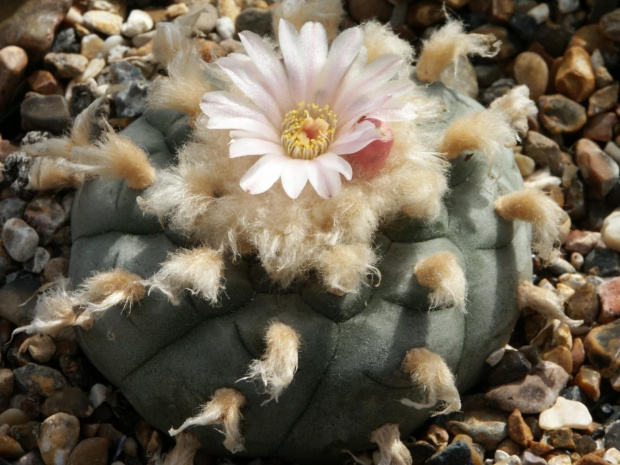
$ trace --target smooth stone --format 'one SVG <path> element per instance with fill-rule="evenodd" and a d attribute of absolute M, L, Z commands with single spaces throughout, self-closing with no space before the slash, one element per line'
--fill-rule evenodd
<path fill-rule="evenodd" d="M 583 137 L 591 140 L 603 142 L 610 142 L 613 136 L 613 132 L 618 120 L 617 114 L 610 112 L 599 114 L 589 119 L 584 128 Z"/>
<path fill-rule="evenodd" d="M 614 83 L 614 78 L 606 67 L 602 66 L 595 69 L 595 75 L 596 85 L 598 89 L 603 88 L 610 85 Z"/>
<path fill-rule="evenodd" d="M 16 408 L 10 408 L 0 413 L 0 425 L 6 424 L 10 426 L 21 425 L 28 422 L 30 420 L 28 416 L 21 410 Z"/>
<path fill-rule="evenodd" d="M 81 465 L 85 464 L 94 465 L 106 465 L 108 462 L 108 456 L 109 440 L 105 438 L 97 437 L 85 439 L 75 446 L 70 456 L 68 465 Z"/>
<path fill-rule="evenodd" d="M 550 166 L 551 172 L 554 174 L 560 174 L 561 168 L 561 153 L 559 145 L 551 139 L 535 131 L 529 131 L 526 138 L 523 148 L 526 155 L 534 160 L 538 166 L 543 167 Z"/>
<path fill-rule="evenodd" d="M 33 92 L 44 95 L 50 95 L 57 94 L 61 95 L 65 92 L 57 79 L 48 71 L 44 70 L 37 70 L 27 78 L 28 82 Z"/>
<path fill-rule="evenodd" d="M 560 428 L 549 432 L 549 437 L 548 441 L 555 449 L 574 450 L 576 449 L 576 445 L 573 439 L 572 429 L 568 428 Z"/>
<path fill-rule="evenodd" d="M 441 4 L 427 0 L 423 0 L 418 2 L 413 2 L 407 13 L 407 24 L 412 27 L 428 27 L 445 19 L 445 12 L 443 9 Z"/>
<path fill-rule="evenodd" d="M 576 161 L 586 182 L 597 196 L 603 197 L 611 191 L 620 178 L 620 169 L 617 163 L 608 155 L 595 143 L 587 139 L 580 139 L 575 146 L 576 157 Z"/>
<path fill-rule="evenodd" d="M 28 53 L 29 59 L 33 62 L 39 61 L 52 45 L 56 29 L 63 19 L 71 6 L 71 0 L 26 0 L 11 3 L 15 5 L 19 5 L 13 13 L 4 17 L 0 24 L 0 49 L 11 44 L 22 48 Z"/>
<path fill-rule="evenodd" d="M 549 70 L 547 64 L 539 54 L 527 51 L 520 54 L 516 57 L 514 64 L 514 76 L 517 83 L 527 85 L 530 90 L 530 98 L 535 101 L 544 94 L 548 86 L 549 74 Z"/>
<path fill-rule="evenodd" d="M 67 28 L 58 32 L 55 37 L 50 51 L 56 53 L 78 53 L 80 48 L 76 32 L 74 28 Z"/>
<path fill-rule="evenodd" d="M 586 50 L 581 47 L 575 46 L 567 49 L 564 55 L 564 59 L 557 70 L 555 77 L 555 86 L 558 91 L 576 102 L 580 102 L 588 98 L 596 89 L 594 72 L 591 61 L 590 56 Z"/>
<path fill-rule="evenodd" d="M 603 455 L 603 459 L 610 463 L 617 465 L 620 464 L 620 452 L 617 448 L 613 447 L 605 451 L 605 454 Z"/>
<path fill-rule="evenodd" d="M 41 245 L 48 245 L 54 233 L 64 224 L 67 219 L 65 212 L 61 205 L 52 198 L 46 196 L 36 198 L 29 203 L 24 213 L 24 219 L 30 226 L 34 228 L 41 240 Z"/>
<path fill-rule="evenodd" d="M 527 12 L 521 12 L 517 11 L 510 19 L 508 23 L 508 28 L 513 32 L 521 39 L 529 43 L 534 40 L 537 26 L 536 20 L 525 13 Z"/>
<path fill-rule="evenodd" d="M 610 465 L 604 459 L 595 453 L 591 453 L 584 456 L 575 461 L 573 465 Z"/>
<path fill-rule="evenodd" d="M 41 425 L 39 422 L 33 421 L 28 421 L 22 424 L 12 426 L 10 431 L 11 437 L 18 441 L 25 451 L 31 451 L 38 448 L 38 437 L 40 433 Z"/>
<path fill-rule="evenodd" d="M 620 42 L 620 8 L 606 14 L 600 19 L 599 23 L 599 27 L 603 35 L 612 40 L 616 42 Z"/>
<path fill-rule="evenodd" d="M 107 387 L 99 382 L 91 387 L 89 394 L 90 403 L 95 409 L 105 402 L 107 401 L 107 397 L 108 391 Z"/>
<path fill-rule="evenodd" d="M 620 208 L 617 208 L 609 215 L 605 218 L 601 232 L 601 237 L 606 246 L 613 250 L 620 251 Z"/>
<path fill-rule="evenodd" d="M 54 282 L 65 277 L 67 277 L 68 273 L 69 264 L 69 260 L 63 257 L 54 257 L 46 264 L 43 270 L 42 275 L 45 282 Z"/>
<path fill-rule="evenodd" d="M 615 84 L 608 85 L 598 90 L 591 95 L 588 102 L 587 116 L 593 116 L 611 110 L 617 105 L 620 88 L 620 83 L 613 83 Z"/>
<path fill-rule="evenodd" d="M 557 346 L 543 353 L 543 360 L 551 362 L 556 364 L 562 367 L 569 375 L 572 371 L 572 356 L 570 351 L 567 347 L 561 346 Z"/>
<path fill-rule="evenodd" d="M 99 52 L 103 58 L 107 59 L 112 49 L 118 46 L 128 46 L 129 42 L 123 36 L 119 35 L 111 35 L 105 39 L 103 46 Z"/>
<path fill-rule="evenodd" d="M 74 416 L 63 413 L 58 413 L 44 420 L 41 426 L 41 432 L 38 443 L 42 458 L 46 465 L 67 465 L 72 451 L 78 442 L 80 431 L 80 424 L 78 419 Z"/>
<path fill-rule="evenodd" d="M 0 398 L 8 398 L 12 394 L 14 387 L 14 376 L 12 370 L 8 368 L 0 368 Z"/>
<path fill-rule="evenodd" d="M 582 231 L 574 228 L 568 235 L 563 245 L 566 250 L 572 252 L 577 252 L 583 255 L 587 255 L 594 247 L 599 248 L 605 246 L 602 242 L 601 234 L 599 232 L 589 231 Z"/>
<path fill-rule="evenodd" d="M 527 15 L 533 18 L 536 22 L 538 24 L 544 23 L 549 17 L 550 13 L 549 5 L 546 3 L 541 3 L 530 9 L 527 13 Z"/>
<path fill-rule="evenodd" d="M 216 26 L 216 32 L 225 40 L 233 38 L 236 31 L 236 27 L 233 21 L 228 17 L 222 17 L 217 19 Z"/>
<path fill-rule="evenodd" d="M 536 455 L 530 451 L 528 450 L 527 450 L 523 452 L 522 459 L 522 464 L 525 465 L 547 465 L 547 461 L 543 458 Z"/>
<path fill-rule="evenodd" d="M 555 23 L 548 21 L 538 26 L 535 37 L 535 41 L 541 44 L 547 53 L 552 57 L 559 57 L 563 55 L 572 37 L 572 31 L 569 31 L 564 25 Z"/>
<path fill-rule="evenodd" d="M 0 457 L 2 457 L 11 460 L 17 459 L 23 456 L 25 453 L 23 449 L 19 443 L 14 439 L 3 434 L 0 438 Z"/>
<path fill-rule="evenodd" d="M 27 202 L 17 197 L 11 197 L 0 201 L 0 224 L 4 224 L 8 219 L 15 218 L 21 218 L 26 208 Z"/>
<path fill-rule="evenodd" d="M 96 57 L 100 53 L 103 48 L 104 44 L 104 40 L 96 34 L 90 34 L 83 37 L 81 41 L 80 53 L 86 57 L 92 59 Z"/>
<path fill-rule="evenodd" d="M 573 372 L 580 369 L 583 364 L 585 360 L 585 350 L 583 346 L 583 341 L 579 338 L 575 338 L 573 344 L 573 349 L 572 347 L 571 352 L 573 367 Z"/>
<path fill-rule="evenodd" d="M 0 113 L 2 113 L 8 104 L 14 99 L 15 89 L 19 84 L 23 77 L 28 64 L 28 58 L 26 53 L 22 48 L 12 45 L 0 49 Z"/>
<path fill-rule="evenodd" d="M 565 14 L 573 12 L 579 9 L 580 5 L 580 4 L 579 0 L 558 0 L 558 8 L 560 12 Z"/>
<path fill-rule="evenodd" d="M 84 72 L 79 75 L 75 77 L 75 82 L 79 83 L 83 83 L 90 80 L 95 78 L 102 72 L 106 65 L 106 61 L 102 58 L 93 58 L 89 63 Z"/>
<path fill-rule="evenodd" d="M 534 439 L 531 429 L 524 420 L 520 411 L 516 409 L 508 416 L 508 433 L 510 438 L 518 444 L 524 447 L 528 446 L 530 441 Z"/>
<path fill-rule="evenodd" d="M 123 23 L 123 18 L 117 14 L 104 11 L 95 11 L 87 11 L 83 16 L 85 26 L 89 29 L 108 36 L 120 34 Z"/>
<path fill-rule="evenodd" d="M 574 383 L 582 389 L 588 397 L 594 401 L 597 401 L 600 397 L 600 390 L 601 376 L 599 372 L 592 367 L 588 366 L 582 366 L 574 379 Z"/>
<path fill-rule="evenodd" d="M 471 452 L 466 442 L 462 441 L 456 441 L 448 446 L 444 449 L 438 452 L 424 462 L 427 465 L 451 465 L 455 464 L 464 465 L 474 465 L 471 454 Z"/>
<path fill-rule="evenodd" d="M 490 371 L 487 378 L 489 384 L 494 385 L 504 384 L 513 381 L 517 380 L 525 376 L 531 369 L 532 365 L 521 352 L 514 350 L 506 350 L 501 360 Z"/>
<path fill-rule="evenodd" d="M 90 404 L 89 396 L 77 387 L 68 387 L 47 398 L 43 403 L 41 411 L 45 416 L 50 416 L 59 412 L 66 413 L 81 418 L 87 418 L 92 413 L 93 409 Z"/>
<path fill-rule="evenodd" d="M 35 361 L 39 363 L 46 363 L 50 361 L 56 350 L 55 342 L 51 336 L 43 334 L 36 334 L 28 338 L 28 343 L 27 348 L 28 352 Z"/>
<path fill-rule="evenodd" d="M 608 425 L 605 429 L 605 435 L 604 444 L 606 449 L 614 448 L 619 449 L 620 447 L 620 421 L 616 421 Z"/>
<path fill-rule="evenodd" d="M 539 419 L 539 425 L 542 430 L 556 430 L 562 428 L 586 429 L 592 422 L 592 418 L 587 408 L 583 403 L 567 399 L 563 397 L 558 397 L 555 403 L 552 407 L 541 412 Z"/>
<path fill-rule="evenodd" d="M 482 410 L 475 409 L 454 415 L 446 424 L 446 428 L 454 435 L 463 434 L 471 437 L 473 441 L 483 446 L 486 450 L 490 450 L 494 448 L 504 439 L 508 436 L 507 416 L 503 413 L 492 409 Z"/>
<path fill-rule="evenodd" d="M 273 19 L 270 10 L 266 10 L 257 8 L 246 8 L 237 16 L 235 23 L 237 32 L 245 31 L 248 30 L 262 36 L 273 34 Z"/>
<path fill-rule="evenodd" d="M 49 252 L 44 248 L 38 246 L 33 257 L 24 263 L 24 269 L 32 273 L 38 274 L 42 272 L 45 266 L 49 261 L 51 257 Z"/>
<path fill-rule="evenodd" d="M 151 30 L 153 31 L 146 32 L 133 37 L 131 41 L 133 46 L 139 48 L 153 41 L 153 40 L 157 34 L 156 30 Z M 185 4 L 178 4 L 179 6 Z"/>
<path fill-rule="evenodd" d="M 206 62 L 212 62 L 216 60 L 221 57 L 225 57 L 227 54 L 226 50 L 219 44 L 213 41 L 207 40 L 200 44 L 199 48 L 199 52 L 202 58 Z"/>
<path fill-rule="evenodd" d="M 30 363 L 14 370 L 15 380 L 16 386 L 23 392 L 34 391 L 43 396 L 48 397 L 62 390 L 67 386 L 67 382 L 63 375 L 58 371 L 52 368 L 46 366 Z"/>
<path fill-rule="evenodd" d="M 578 287 L 573 295 L 568 301 L 566 309 L 566 315 L 575 320 L 584 320 L 584 324 L 591 325 L 596 319 L 598 315 L 600 306 L 599 304 L 596 287 L 593 283 L 587 282 L 582 286 Z"/>
<path fill-rule="evenodd" d="M 548 460 L 548 465 L 571 465 L 572 463 L 570 456 L 566 455 L 556 455 Z"/>
<path fill-rule="evenodd" d="M 585 108 L 579 104 L 562 95 L 556 94 L 542 96 L 538 101 L 540 113 L 539 117 L 544 127 L 552 134 L 572 133 L 577 131 L 583 127 L 587 120 Z"/>
<path fill-rule="evenodd" d="M 585 435 L 576 440 L 575 443 L 576 444 L 575 449 L 580 455 L 585 455 L 593 452 L 598 449 L 597 442 L 590 436 Z"/>
<path fill-rule="evenodd" d="M 512 412 L 515 408 L 526 414 L 538 413 L 552 406 L 562 389 L 568 381 L 568 375 L 562 367 L 550 362 L 544 361 L 522 380 L 503 385 L 492 389 L 485 394 L 485 399 L 489 404 L 502 410 Z"/>
<path fill-rule="evenodd" d="M 68 103 L 64 96 L 60 95 L 29 95 L 21 104 L 20 111 L 22 119 L 22 128 L 29 130 L 37 130 L 50 131 L 54 133 L 59 134 L 69 127 L 72 121 L 69 111 Z"/>
<path fill-rule="evenodd" d="M 534 173 L 536 163 L 533 159 L 528 156 L 517 153 L 515 153 L 515 161 L 518 167 L 521 174 L 524 178 L 529 176 Z"/>
<path fill-rule="evenodd" d="M 600 313 L 598 319 L 599 322 L 604 324 L 609 323 L 620 317 L 620 278 L 615 278 L 605 282 L 598 286 L 597 291 L 600 302 Z"/>
<path fill-rule="evenodd" d="M 485 452 L 483 448 L 478 444 L 474 443 L 471 437 L 466 435 L 460 434 L 454 437 L 452 443 L 461 441 L 465 443 L 468 447 L 470 451 L 470 455 L 474 465 L 483 465 L 483 463 Z"/>
<path fill-rule="evenodd" d="M 125 23 L 122 25 L 121 32 L 123 36 L 131 38 L 143 33 L 150 31 L 154 26 L 153 20 L 149 14 L 144 11 L 135 9 L 131 11 Z"/>
<path fill-rule="evenodd" d="M 89 62 L 87 57 L 77 53 L 49 53 L 45 55 L 44 62 L 45 66 L 56 76 L 62 79 L 71 79 L 79 75 L 85 70 Z"/>
<path fill-rule="evenodd" d="M 620 257 L 616 251 L 611 249 L 594 249 L 585 257 L 584 264 L 584 272 L 602 277 L 612 277 L 620 275 Z"/>
<path fill-rule="evenodd" d="M 18 218 L 10 218 L 4 225 L 2 232 L 2 241 L 4 246 L 10 257 L 19 262 L 24 262 L 34 256 L 39 242 L 39 237 L 34 229 L 24 221 Z"/>
<path fill-rule="evenodd" d="M 617 375 L 617 361 L 618 341 L 620 341 L 620 318 L 612 322 L 592 329 L 585 338 L 584 345 L 587 357 L 591 364 L 600 370 L 601 375 L 606 378 Z"/>

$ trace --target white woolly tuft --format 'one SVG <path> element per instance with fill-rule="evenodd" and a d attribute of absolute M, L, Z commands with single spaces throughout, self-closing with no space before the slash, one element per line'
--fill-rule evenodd
<path fill-rule="evenodd" d="M 410 452 L 400 439 L 399 424 L 388 423 L 376 429 L 371 433 L 370 440 L 378 445 L 380 450 L 380 459 L 377 465 L 411 465 L 413 461 Z"/>
<path fill-rule="evenodd" d="M 195 454 L 201 447 L 200 442 L 190 433 L 185 432 L 177 435 L 176 438 L 176 444 L 172 451 L 167 454 L 164 458 L 163 465 L 193 465 Z"/>
<path fill-rule="evenodd" d="M 490 106 L 491 109 L 500 111 L 508 115 L 513 125 L 521 135 L 525 135 L 528 131 L 529 127 L 528 122 L 528 117 L 535 117 L 538 113 L 538 109 L 535 103 L 529 98 L 530 92 L 529 88 L 525 85 L 521 85 L 513 88 L 507 93 L 493 101 Z"/>
<path fill-rule="evenodd" d="M 532 248 L 544 262 L 551 261 L 559 255 L 557 248 L 561 241 L 561 232 L 564 224 L 570 219 L 564 210 L 551 198 L 539 189 L 527 188 L 499 197 L 494 203 L 496 212 L 503 218 L 509 220 L 519 220 L 531 223 L 533 231 Z"/>
<path fill-rule="evenodd" d="M 433 289 L 429 296 L 431 309 L 442 306 L 454 305 L 455 307 L 465 311 L 465 303 L 467 292 L 467 285 L 465 274 L 459 264 L 456 256 L 452 252 L 444 251 L 425 258 L 416 264 L 413 271 L 420 285 Z"/>
<path fill-rule="evenodd" d="M 400 56 L 404 60 L 405 64 L 402 70 L 401 78 L 410 73 L 409 66 L 413 61 L 415 53 L 413 48 L 409 42 L 395 35 L 390 27 L 377 21 L 371 20 L 361 25 L 361 29 L 364 37 L 364 45 L 366 49 L 369 63 L 382 54 L 394 54 Z"/>
<path fill-rule="evenodd" d="M 131 308 L 132 304 L 137 302 L 146 295 L 145 282 L 140 276 L 121 269 L 116 269 L 111 271 L 98 273 L 87 279 L 84 282 L 80 287 L 80 293 L 79 297 L 82 302 L 90 312 L 103 312 L 117 305 L 122 305 L 124 310 L 126 308 Z"/>
<path fill-rule="evenodd" d="M 456 387 L 454 376 L 442 357 L 424 348 L 413 348 L 406 355 L 403 364 L 403 370 L 411 375 L 412 382 L 421 387 L 427 397 L 427 402 L 418 403 L 406 398 L 401 399 L 402 404 L 418 409 L 425 409 L 434 407 L 439 401 L 445 404 L 444 408 L 434 412 L 433 415 L 446 414 L 460 410 L 461 406 L 460 396 Z"/>
<path fill-rule="evenodd" d="M 321 274 L 325 287 L 332 292 L 341 295 L 347 293 L 357 292 L 366 275 L 373 275 L 380 279 L 380 274 L 377 268 L 371 265 L 376 262 L 376 258 L 370 246 L 363 244 L 356 244 L 354 245 L 336 245 L 325 252 L 320 258 L 319 271 Z"/>
<path fill-rule="evenodd" d="M 495 109 L 487 109 L 466 117 L 455 120 L 446 130 L 439 146 L 438 151 L 445 154 L 446 158 L 450 160 L 454 159 L 465 152 L 470 152 L 478 150 L 491 159 L 500 156 L 503 147 L 514 146 L 519 139 L 508 115 Z"/>
<path fill-rule="evenodd" d="M 80 173 L 76 173 L 66 167 L 62 159 L 49 158 L 45 157 L 39 157 L 34 159 L 28 174 L 28 183 L 26 188 L 30 190 L 43 191 L 51 190 L 55 191 L 68 188 L 77 189 L 84 183 L 84 176 Z"/>
<path fill-rule="evenodd" d="M 81 146 L 86 146 L 91 144 L 91 132 L 93 125 L 99 114 L 101 105 L 107 97 L 106 96 L 102 96 L 93 101 L 88 107 L 78 114 L 73 124 L 71 132 L 71 140 L 74 145 Z"/>
<path fill-rule="evenodd" d="M 517 296 L 517 301 L 519 309 L 531 308 L 541 315 L 546 319 L 548 324 L 554 320 L 558 320 L 572 327 L 577 327 L 583 324 L 583 320 L 574 320 L 568 317 L 564 311 L 564 300 L 553 291 L 545 288 L 536 286 L 532 283 L 528 281 L 523 281 L 519 284 Z"/>
<path fill-rule="evenodd" d="M 213 304 L 217 303 L 219 292 L 223 286 L 222 278 L 224 265 L 221 253 L 207 247 L 200 247 L 193 249 L 183 249 L 171 255 L 161 268 L 149 281 L 150 289 L 158 289 L 168 296 L 172 303 L 178 305 L 181 294 L 186 289 L 195 294 L 199 295 Z"/>
<path fill-rule="evenodd" d="M 238 381 L 260 379 L 265 386 L 266 392 L 271 396 L 263 404 L 275 399 L 276 403 L 281 393 L 292 381 L 298 367 L 298 355 L 300 343 L 300 336 L 294 329 L 287 325 L 279 322 L 272 322 L 265 335 L 266 350 L 261 360 L 254 360 L 250 365 L 248 373 Z"/>
<path fill-rule="evenodd" d="M 327 33 L 328 40 L 332 40 L 337 36 L 339 23 L 344 13 L 341 0 L 282 0 L 272 5 L 271 12 L 273 28 L 276 38 L 278 37 L 280 19 L 285 19 L 294 25 L 299 31 L 305 22 L 318 22 L 323 25 Z"/>
<path fill-rule="evenodd" d="M 221 388 L 216 390 L 211 400 L 204 405 L 200 414 L 194 417 L 188 418 L 178 429 L 170 428 L 169 435 L 174 436 L 191 426 L 200 426 L 215 425 L 223 428 L 222 432 L 225 437 L 224 445 L 226 449 L 233 453 L 244 451 L 243 440 L 240 431 L 240 424 L 241 416 L 240 409 L 244 406 L 246 401 L 244 396 L 238 391 L 230 388 Z"/>
<path fill-rule="evenodd" d="M 153 39 L 153 54 L 156 61 L 160 64 L 165 67 L 171 62 L 179 51 L 191 49 L 195 47 L 194 43 L 189 37 L 189 31 L 176 24 L 169 22 L 159 22 L 156 26 L 156 33 Z"/>
<path fill-rule="evenodd" d="M 424 42 L 423 48 L 415 69 L 416 77 L 423 82 L 428 83 L 438 81 L 442 71 L 452 64 L 458 64 L 460 58 L 469 55 L 477 55 L 485 57 L 493 57 L 498 53 L 501 42 L 496 40 L 493 35 L 470 34 L 466 33 L 461 22 L 450 18 L 444 26 L 432 34 L 430 38 Z M 457 66 L 454 72 L 458 74 Z"/>

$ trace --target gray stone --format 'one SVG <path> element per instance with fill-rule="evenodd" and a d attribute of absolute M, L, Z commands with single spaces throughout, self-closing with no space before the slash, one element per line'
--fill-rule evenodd
<path fill-rule="evenodd" d="M 5 223 L 2 232 L 2 241 L 5 248 L 9 255 L 15 260 L 19 262 L 25 262 L 34 256 L 39 242 L 39 237 L 34 229 L 29 226 L 26 222 L 18 218 L 12 218 Z"/>
<path fill-rule="evenodd" d="M 51 197 L 43 196 L 45 197 L 38 197 L 29 203 L 24 213 L 24 220 L 32 227 L 33 227 L 39 236 L 41 245 L 48 245 L 53 235 L 66 221 L 66 215 L 62 206 Z"/>
<path fill-rule="evenodd" d="M 4 224 L 8 219 L 15 218 L 22 218 L 24 212 L 27 204 L 28 203 L 23 200 L 16 197 L 12 197 L 0 201 L 0 224 Z"/>
<path fill-rule="evenodd" d="M 620 255 L 615 250 L 609 249 L 593 249 L 585 258 L 583 269 L 585 273 L 595 274 L 601 277 L 609 277 L 620 276 Z"/>
<path fill-rule="evenodd" d="M 28 364 L 15 370 L 14 371 L 16 387 L 24 392 L 33 391 L 45 397 L 49 397 L 62 390 L 67 386 L 67 382 L 63 375 L 58 371 L 47 366 L 39 365 L 32 363 Z"/>
<path fill-rule="evenodd" d="M 75 117 L 83 111 L 100 96 L 102 95 L 93 79 L 83 83 L 78 83 L 73 86 L 71 95 L 70 108 L 71 116 Z M 102 115 L 109 115 L 109 105 L 106 99 L 99 107 Z"/>
<path fill-rule="evenodd" d="M 68 103 L 64 96 L 58 95 L 29 95 L 22 103 L 20 109 L 22 120 L 22 128 L 26 130 L 39 130 L 50 131 L 54 133 L 59 134 L 69 127 L 72 121 L 69 111 Z"/>
<path fill-rule="evenodd" d="M 506 350 L 500 362 L 490 370 L 488 377 L 488 382 L 492 385 L 504 384 L 513 381 L 517 380 L 523 377 L 530 371 L 532 366 L 523 353 L 513 350 Z"/>
<path fill-rule="evenodd" d="M 462 441 L 456 441 L 434 455 L 425 462 L 425 465 L 450 465 L 454 464 L 465 465 L 474 465 L 471 454 L 471 452 L 466 442 Z"/>
<path fill-rule="evenodd" d="M 523 454 L 522 457 L 522 464 L 525 465 L 547 465 L 547 461 L 543 458 L 536 455 L 527 449 Z"/>
<path fill-rule="evenodd" d="M 236 18 L 235 23 L 237 32 L 245 31 L 247 30 L 262 36 L 273 35 L 272 16 L 269 9 L 251 8 L 245 8 Z"/>
<path fill-rule="evenodd" d="M 80 53 L 80 44 L 76 32 L 74 28 L 67 28 L 58 32 L 55 37 L 51 48 L 51 52 L 58 53 Z"/>
<path fill-rule="evenodd" d="M 615 448 L 620 450 L 620 421 L 615 421 L 607 426 L 605 429 L 604 445 L 606 449 Z"/>
<path fill-rule="evenodd" d="M 116 108 L 116 115 L 120 117 L 125 117 L 132 118 L 142 115 L 146 109 L 146 97 L 151 85 L 149 81 L 143 80 L 130 82 L 126 89 L 119 91 L 114 94 L 114 100 Z"/>
<path fill-rule="evenodd" d="M 464 413 L 458 413 L 451 416 L 451 420 L 446 423 L 446 427 L 452 434 L 456 435 L 463 434 L 471 437 L 473 441 L 482 446 L 488 450 L 493 450 L 504 439 L 508 436 L 508 426 L 506 414 L 493 409 L 484 408 L 468 410 L 466 408 Z"/>
<path fill-rule="evenodd" d="M 41 247 L 37 247 L 34 256 L 24 264 L 24 270 L 37 274 L 41 273 L 49 261 L 51 257 L 48 251 Z"/>
<path fill-rule="evenodd" d="M 538 166 L 543 167 L 549 166 L 553 175 L 561 175 L 560 164 L 561 156 L 560 147 L 556 142 L 541 134 L 535 131 L 529 131 L 524 144 L 524 153 L 535 161 Z"/>
<path fill-rule="evenodd" d="M 76 77 L 82 73 L 87 67 L 89 60 L 84 56 L 77 53 L 48 53 L 45 57 L 44 62 L 47 68 L 57 77 L 63 79 L 71 79 Z"/>
<path fill-rule="evenodd" d="M 572 133 L 576 132 L 584 126 L 587 120 L 586 111 L 582 105 L 567 98 L 562 95 L 557 94 L 543 96 L 538 100 L 539 110 L 539 118 L 543 126 L 552 134 Z"/>

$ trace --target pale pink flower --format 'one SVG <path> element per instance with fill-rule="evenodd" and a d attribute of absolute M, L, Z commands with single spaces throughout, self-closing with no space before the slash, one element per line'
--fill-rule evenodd
<path fill-rule="evenodd" d="M 340 156 L 354 154 L 381 137 L 377 122 L 409 120 L 415 117 L 414 106 L 399 98 L 411 90 L 413 85 L 409 79 L 393 80 L 404 62 L 399 56 L 391 54 L 381 55 L 369 63 L 361 29 L 357 27 L 341 32 L 329 48 L 325 30 L 320 23 L 306 23 L 299 33 L 290 22 L 281 19 L 279 27 L 279 42 L 282 59 L 258 35 L 247 31 L 239 34 L 248 55 L 234 53 L 216 61 L 247 99 L 228 92 L 216 91 L 204 94 L 200 108 L 209 117 L 207 127 L 211 129 L 229 129 L 231 139 L 229 157 L 261 156 L 240 180 L 241 188 L 252 194 L 264 193 L 280 179 L 287 195 L 295 200 L 309 181 L 320 197 L 328 198 L 338 194 L 341 188 L 341 175 L 350 181 L 353 174 L 352 166 Z"/>

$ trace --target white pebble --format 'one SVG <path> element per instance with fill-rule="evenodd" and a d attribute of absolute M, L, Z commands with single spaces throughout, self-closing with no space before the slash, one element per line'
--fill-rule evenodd
<path fill-rule="evenodd" d="M 132 10 L 126 22 L 122 26 L 121 33 L 125 36 L 130 38 L 151 30 L 154 26 L 153 20 L 149 14 L 141 10 Z"/>
<path fill-rule="evenodd" d="M 101 51 L 104 45 L 104 40 L 96 34 L 90 34 L 83 37 L 81 42 L 81 46 L 80 53 L 90 59 L 95 58 Z"/>
<path fill-rule="evenodd" d="M 608 142 L 603 151 L 607 154 L 618 163 L 620 164 L 620 147 L 615 143 L 611 141 L 609 142 Z"/>
<path fill-rule="evenodd" d="M 580 5 L 579 0 L 558 0 L 558 8 L 561 13 L 569 13 L 573 12 L 578 9 Z"/>
<path fill-rule="evenodd" d="M 139 48 L 145 45 L 153 40 L 156 34 L 156 30 L 152 30 L 138 35 L 132 38 L 132 43 L 134 47 Z"/>
<path fill-rule="evenodd" d="M 84 71 L 79 75 L 75 78 L 76 82 L 81 83 L 88 81 L 90 79 L 96 78 L 99 75 L 106 65 L 106 61 L 102 58 L 93 58 L 89 63 Z"/>
<path fill-rule="evenodd" d="M 583 255 L 578 252 L 573 252 L 571 255 L 571 263 L 578 271 L 582 267 L 584 263 L 584 259 Z"/>
<path fill-rule="evenodd" d="M 216 31 L 224 40 L 233 38 L 235 31 L 235 27 L 234 23 L 231 18 L 224 16 L 217 19 L 216 25 Z"/>
<path fill-rule="evenodd" d="M 548 465 L 571 465 L 572 463 L 570 456 L 566 455 L 558 455 L 553 457 L 548 461 Z"/>
<path fill-rule="evenodd" d="M 510 459 L 510 455 L 506 452 L 501 450 L 496 450 L 495 454 L 494 455 L 494 461 L 497 462 Z"/>
<path fill-rule="evenodd" d="M 528 11 L 527 15 L 531 17 L 535 20 L 538 25 L 544 22 L 548 19 L 550 14 L 550 10 L 548 4 L 544 3 L 540 3 L 540 4 Z"/>
<path fill-rule="evenodd" d="M 541 429 L 548 430 L 555 430 L 563 428 L 568 428 L 583 429 L 588 427 L 593 421 L 591 416 L 586 406 L 579 402 L 566 399 L 562 397 L 558 397 L 555 404 L 550 408 L 541 412 L 539 419 L 539 425 Z"/>
<path fill-rule="evenodd" d="M 614 448 L 609 448 L 605 453 L 603 457 L 603 459 L 612 464 L 616 465 L 620 464 L 620 452 L 618 449 Z"/>
<path fill-rule="evenodd" d="M 100 52 L 102 57 L 107 58 L 111 50 L 116 46 L 121 45 L 128 46 L 129 42 L 123 37 L 119 35 L 114 35 L 109 37 L 105 40 L 102 48 Z"/>
<path fill-rule="evenodd" d="M 123 45 L 117 45 L 111 49 L 108 55 L 108 62 L 112 62 L 115 61 L 120 60 L 125 57 L 124 56 L 126 52 L 130 49 L 130 47 Z"/>
<path fill-rule="evenodd" d="M 92 405 L 95 409 L 103 403 L 107 398 L 107 387 L 100 383 L 98 383 L 92 386 L 89 394 L 89 398 Z"/>
<path fill-rule="evenodd" d="M 507 462 L 507 465 L 521 465 L 522 463 L 521 459 L 517 456 L 516 455 L 512 455 Z"/>
<path fill-rule="evenodd" d="M 601 238 L 608 248 L 618 251 L 620 251 L 620 208 L 616 208 L 612 213 L 605 218 L 601 231 Z"/>

